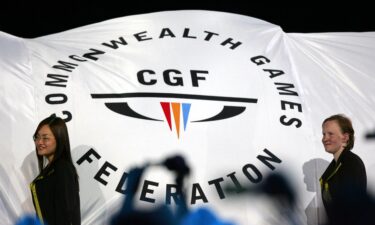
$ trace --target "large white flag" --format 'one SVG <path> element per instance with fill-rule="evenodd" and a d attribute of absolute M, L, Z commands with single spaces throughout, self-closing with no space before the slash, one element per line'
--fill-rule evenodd
<path fill-rule="evenodd" d="M 333 157 L 325 152 L 321 143 L 321 122 L 332 114 L 343 113 L 352 118 L 356 134 L 356 142 L 353 151 L 363 159 L 367 170 L 369 191 L 375 191 L 375 143 L 365 139 L 365 134 L 375 128 L 375 32 L 355 33 L 314 33 L 308 34 L 284 33 L 279 26 L 251 17 L 212 11 L 170 11 L 118 18 L 34 39 L 23 39 L 0 32 L 0 119 L 1 123 L 0 132 L 0 219 L 2 224 L 13 224 L 19 216 L 34 210 L 28 185 L 38 173 L 32 135 L 39 121 L 53 113 L 67 120 L 73 156 L 80 178 L 82 224 L 106 224 L 119 207 L 125 195 L 124 186 L 128 169 L 149 162 L 157 162 L 176 153 L 185 156 L 193 171 L 186 185 L 188 207 L 210 207 L 222 217 L 240 224 L 265 224 L 278 216 L 257 196 L 238 197 L 225 192 L 225 187 L 236 185 L 258 187 L 268 174 L 281 172 L 287 175 L 298 195 L 298 216 L 307 224 L 316 224 L 321 217 L 318 179 Z M 137 205 L 148 207 L 166 203 L 173 206 L 173 175 L 156 167 L 147 172 L 141 183 L 141 191 L 137 196 Z"/>

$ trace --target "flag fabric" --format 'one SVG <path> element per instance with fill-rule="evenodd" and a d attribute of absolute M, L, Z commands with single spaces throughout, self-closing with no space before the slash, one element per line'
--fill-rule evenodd
<path fill-rule="evenodd" d="M 126 193 L 125 187 L 127 172 L 130 168 L 148 163 L 156 165 L 170 155 L 179 154 L 185 157 L 192 170 L 185 188 L 189 207 L 210 207 L 224 218 L 232 219 L 239 224 L 258 224 L 276 217 L 258 196 L 240 197 L 227 191 L 227 187 L 258 187 L 268 174 L 281 172 L 287 175 L 298 196 L 297 213 L 305 224 L 317 224 L 322 216 L 318 179 L 332 158 L 321 145 L 321 122 L 333 114 L 343 113 L 352 119 L 356 137 L 353 151 L 361 157 L 366 166 L 369 190 L 374 191 L 375 179 L 375 144 L 364 136 L 375 129 L 375 32 L 309 33 L 285 33 L 279 26 L 251 17 L 221 12 L 192 10 L 161 12 L 118 18 L 58 33 L 32 39 L 25 39 L 0 32 L 0 134 L 2 138 L 0 145 L 0 217 L 3 224 L 14 224 L 22 214 L 34 212 L 28 185 L 38 173 L 35 151 L 32 135 L 40 121 L 53 113 L 67 121 L 73 157 L 79 174 L 82 224 L 107 224 L 111 217 L 119 208 Z M 175 205 L 175 186 L 173 174 L 158 165 L 148 170 L 141 183 L 136 204 L 140 207 L 152 207 L 160 204 Z"/>

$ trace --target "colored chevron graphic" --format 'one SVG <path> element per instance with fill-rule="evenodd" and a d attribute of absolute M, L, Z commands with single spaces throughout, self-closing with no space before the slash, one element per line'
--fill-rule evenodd
<path fill-rule="evenodd" d="M 163 111 L 169 127 L 172 132 L 172 115 L 173 113 L 174 125 L 178 139 L 180 136 L 180 132 L 181 122 L 183 122 L 183 127 L 185 132 L 186 131 L 187 123 L 189 116 L 191 105 L 190 103 L 186 103 L 168 102 L 160 102 Z M 181 111 L 182 113 L 182 119 L 181 116 Z"/>
<path fill-rule="evenodd" d="M 155 122 L 163 122 L 166 120 L 137 111 L 128 100 L 138 98 L 144 99 L 142 98 L 184 99 L 183 101 L 195 100 L 202 101 L 219 102 L 222 106 L 221 110 L 204 118 L 198 118 L 193 121 L 189 121 L 189 115 L 191 107 L 191 103 L 169 102 L 165 101 L 159 102 L 161 106 L 170 130 L 173 131 L 173 126 L 175 128 L 178 140 L 181 134 L 182 127 L 185 132 L 188 123 L 198 123 L 214 122 L 235 117 L 245 112 L 248 104 L 257 104 L 258 98 L 229 97 L 225 96 L 200 95 L 175 93 L 160 93 L 138 92 L 131 92 L 129 93 L 92 93 L 91 96 L 94 99 L 109 99 L 103 104 L 111 111 L 127 117 L 137 119 Z M 124 99 L 121 101 L 112 101 L 115 99 Z M 232 105 L 232 103 L 241 103 L 241 105 Z"/>

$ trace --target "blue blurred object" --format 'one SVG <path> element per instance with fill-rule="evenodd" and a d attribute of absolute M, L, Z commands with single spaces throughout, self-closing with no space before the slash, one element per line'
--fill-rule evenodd
<path fill-rule="evenodd" d="M 18 219 L 18 221 L 14 224 L 17 225 L 42 225 L 42 223 L 39 220 L 35 215 L 31 215 L 27 214 L 29 215 L 25 215 Z M 47 225 L 48 224 L 44 224 L 43 225 Z"/>
<path fill-rule="evenodd" d="M 206 208 L 199 208 L 187 214 L 182 220 L 179 224 L 180 225 L 234 225 L 236 224 L 230 222 L 221 220 L 210 210 Z"/>

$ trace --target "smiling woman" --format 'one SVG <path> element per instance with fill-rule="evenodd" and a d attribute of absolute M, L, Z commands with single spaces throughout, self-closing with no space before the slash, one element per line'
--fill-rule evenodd
<path fill-rule="evenodd" d="M 33 137 L 35 144 L 39 168 L 40 173 L 30 185 L 34 206 L 38 217 L 42 224 L 55 225 L 55 224 L 70 225 L 81 225 L 78 176 L 72 161 L 67 127 L 64 121 L 60 117 L 51 116 L 41 121 L 38 126 Z"/>
<path fill-rule="evenodd" d="M 52 162 L 54 155 L 56 151 L 56 141 L 54 136 L 49 126 L 47 125 L 43 125 L 39 130 L 37 134 L 34 136 L 34 140 L 36 147 L 38 157 L 39 156 L 45 156 L 50 164 L 51 161 Z"/>
<path fill-rule="evenodd" d="M 343 205 L 341 204 L 352 204 L 345 199 L 351 195 L 360 198 L 367 194 L 366 188 L 367 182 L 365 166 L 359 156 L 351 152 L 354 145 L 354 131 L 350 119 L 343 115 L 334 115 L 324 120 L 322 127 L 323 133 L 322 142 L 327 153 L 333 154 L 334 158 L 320 179 L 323 203 L 327 213 L 328 219 L 331 224 L 341 224 L 336 222 L 342 218 L 343 211 L 337 209 Z"/>

